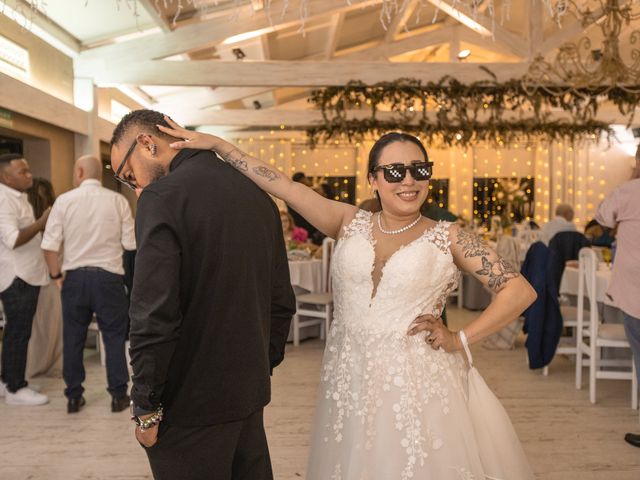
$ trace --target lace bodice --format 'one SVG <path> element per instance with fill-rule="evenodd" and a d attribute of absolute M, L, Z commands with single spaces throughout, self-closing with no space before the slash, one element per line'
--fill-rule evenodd
<path fill-rule="evenodd" d="M 453 261 L 449 248 L 448 231 L 450 223 L 442 222 L 427 230 L 417 239 L 402 247 L 389 258 L 382 271 L 382 275 L 374 295 L 373 271 L 375 256 L 371 213 L 360 210 L 354 219 L 345 229 L 342 237 L 337 244 L 333 255 L 332 268 L 336 321 L 348 318 L 350 325 L 370 331 L 383 332 L 400 331 L 405 332 L 412 320 L 422 314 L 440 315 L 446 297 L 457 284 L 459 272 Z"/>

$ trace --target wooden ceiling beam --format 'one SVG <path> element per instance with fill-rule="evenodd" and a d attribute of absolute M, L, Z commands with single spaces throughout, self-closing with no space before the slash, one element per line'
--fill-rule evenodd
<path fill-rule="evenodd" d="M 404 0 L 401 6 L 390 24 L 387 28 L 387 31 L 385 37 L 385 41 L 389 42 L 393 41 L 403 28 L 405 28 L 409 19 L 414 12 L 420 1 L 421 0 Z"/>
<path fill-rule="evenodd" d="M 539 0 L 528 0 L 529 23 L 528 26 L 529 53 L 528 58 L 533 59 L 538 55 L 543 44 L 543 25 L 544 20 L 543 11 L 543 3 Z"/>
<path fill-rule="evenodd" d="M 220 126 L 266 127 L 276 127 L 283 125 L 290 127 L 308 127 L 322 124 L 323 120 L 321 112 L 314 110 L 261 109 L 263 110 L 239 109 L 235 110 L 223 110 L 195 111 L 181 114 L 178 119 L 186 125 L 195 126 L 201 125 Z M 610 123 L 626 123 L 627 119 L 622 117 L 615 107 L 604 106 L 599 113 L 597 118 Z M 371 118 L 368 110 L 359 111 L 349 112 L 349 118 L 358 119 Z M 572 120 L 571 114 L 562 111 L 552 113 L 551 120 Z M 397 118 L 397 114 L 390 112 L 378 112 L 375 117 L 381 121 Z M 519 119 L 519 112 L 509 112 L 505 114 L 505 119 Z M 428 112 L 427 117 L 429 121 L 437 122 L 436 112 Z M 165 112 L 171 115 L 173 112 Z M 635 123 L 640 122 L 639 118 Z"/>
<path fill-rule="evenodd" d="M 318 87 L 336 85 L 344 85 L 350 81 L 357 79 L 370 84 L 406 77 L 418 78 L 424 81 L 437 81 L 447 74 L 464 83 L 489 79 L 489 75 L 479 67 L 484 65 L 496 75 L 499 81 L 522 77 L 528 68 L 528 63 L 457 64 L 443 63 L 408 63 L 336 61 L 307 62 L 301 61 L 269 61 L 263 62 L 202 60 L 204 61 L 142 61 L 117 65 L 91 72 L 96 83 L 118 83 L 128 85 L 155 85 L 280 87 Z"/>
<path fill-rule="evenodd" d="M 338 43 L 339 37 L 344 21 L 346 14 L 343 12 L 339 12 L 332 15 L 331 21 L 328 32 L 328 37 L 325 52 L 325 59 L 330 60 L 332 59 L 336 51 Z"/>
<path fill-rule="evenodd" d="M 165 33 L 171 32 L 172 29 L 166 19 L 162 14 L 155 6 L 159 4 L 153 0 L 137 0 L 138 2 L 151 18 L 158 27 Z"/>
<path fill-rule="evenodd" d="M 278 12 L 264 9 L 256 12 L 250 4 L 235 8 L 229 15 L 235 17 L 233 21 L 219 17 L 180 27 L 169 33 L 160 33 L 136 39 L 86 50 L 80 56 L 80 62 L 99 61 L 106 62 L 114 59 L 132 61 L 143 59 L 160 59 L 216 45 L 226 39 L 239 34 L 250 32 L 266 33 L 298 25 L 300 21 L 300 10 L 291 7 L 282 15 Z M 331 14 L 350 11 L 382 3 L 382 0 L 364 0 L 348 3 L 343 0 L 308 0 L 308 13 L 307 22 Z"/>
<path fill-rule="evenodd" d="M 482 12 L 478 12 L 477 16 L 472 18 L 447 0 L 426 0 L 431 4 L 467 27 L 473 30 L 473 28 L 464 22 L 462 17 L 472 20 L 475 24 L 479 25 L 483 32 L 487 32 L 489 34 L 479 33 L 487 37 L 487 43 L 494 42 L 499 44 L 507 48 L 514 54 L 521 58 L 527 58 L 529 49 L 528 46 L 522 38 L 508 31 L 496 23 Z"/>
<path fill-rule="evenodd" d="M 368 49 L 344 55 L 337 54 L 336 59 L 355 61 L 371 61 L 382 60 L 402 54 L 435 45 L 449 42 L 453 33 L 454 26 L 449 26 L 441 27 L 416 35 L 408 36 L 399 40 L 387 43 L 381 43 Z"/>

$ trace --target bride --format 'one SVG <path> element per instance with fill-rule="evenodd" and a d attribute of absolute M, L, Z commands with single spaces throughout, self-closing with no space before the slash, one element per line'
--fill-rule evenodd
<path fill-rule="evenodd" d="M 284 200 L 324 234 L 337 240 L 332 260 L 335 312 L 324 355 L 307 477 L 313 480 L 468 480 L 485 479 L 518 480 L 534 478 L 516 434 L 506 413 L 473 367 L 468 347 L 510 323 L 534 301 L 535 293 L 529 284 L 482 240 L 451 223 L 433 221 L 420 215 L 420 208 L 427 196 L 433 166 L 420 140 L 404 133 L 387 133 L 376 142 L 369 155 L 368 179 L 383 208 L 375 215 L 348 204 L 328 200 L 302 184 L 295 183 L 270 166 L 217 137 L 184 129 L 167 118 L 170 128 L 158 126 L 163 132 L 186 141 L 172 143 L 173 148 L 211 149 L 265 191 Z M 461 270 L 471 273 L 497 295 L 487 309 L 460 332 L 450 331 L 439 319 L 448 294 L 457 284 Z"/>

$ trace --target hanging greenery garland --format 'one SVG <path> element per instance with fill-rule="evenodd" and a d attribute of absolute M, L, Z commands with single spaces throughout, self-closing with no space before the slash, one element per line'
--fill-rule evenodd
<path fill-rule="evenodd" d="M 640 105 L 640 96 L 620 89 L 589 88 L 572 90 L 547 88 L 531 92 L 524 89 L 520 80 L 512 80 L 502 83 L 493 80 L 479 81 L 466 85 L 447 75 L 439 81 L 423 83 L 419 80 L 407 78 L 368 86 L 358 81 L 353 81 L 344 86 L 314 90 L 308 100 L 322 112 L 323 124 L 306 129 L 311 146 L 343 136 L 351 140 L 363 140 L 368 134 L 378 135 L 395 129 L 419 136 L 428 145 L 441 144 L 466 147 L 482 142 L 499 145 L 515 142 L 549 140 L 564 140 L 574 144 L 584 140 L 600 139 L 604 134 L 610 141 L 614 132 L 607 123 L 595 120 L 600 102 L 608 101 L 617 106 L 621 114 L 632 116 L 634 109 Z M 550 109 L 565 111 L 567 120 L 551 119 Z"/>

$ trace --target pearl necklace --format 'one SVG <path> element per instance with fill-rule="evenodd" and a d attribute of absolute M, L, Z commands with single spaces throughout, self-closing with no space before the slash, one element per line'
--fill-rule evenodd
<path fill-rule="evenodd" d="M 381 218 L 381 212 L 379 212 L 377 217 L 377 221 L 379 229 L 382 233 L 390 235 L 394 235 L 399 234 L 410 229 L 416 225 L 417 225 L 420 220 L 422 216 L 420 213 L 414 221 L 407 225 L 401 228 L 394 230 L 386 230 L 382 227 Z"/>

